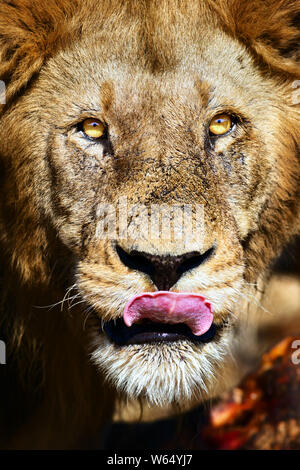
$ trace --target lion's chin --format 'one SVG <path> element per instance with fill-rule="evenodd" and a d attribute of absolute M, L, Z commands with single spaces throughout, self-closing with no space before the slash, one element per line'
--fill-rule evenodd
<path fill-rule="evenodd" d="M 217 395 L 225 388 L 229 369 L 231 369 L 231 377 L 233 363 L 230 352 L 230 346 L 233 339 L 230 330 L 226 330 L 215 340 L 208 343 L 194 343 L 188 340 L 180 340 L 172 342 L 148 343 L 141 344 L 117 345 L 111 342 L 105 334 L 93 333 L 91 358 L 95 365 L 100 368 L 107 378 L 119 392 L 132 399 L 140 397 L 147 400 L 150 404 L 161 405 L 184 403 L 195 399 L 201 401 L 212 398 Z"/>

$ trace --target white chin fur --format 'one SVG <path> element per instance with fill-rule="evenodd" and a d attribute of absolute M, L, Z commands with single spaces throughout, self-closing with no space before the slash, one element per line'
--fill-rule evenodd
<path fill-rule="evenodd" d="M 230 353 L 233 337 L 227 330 L 217 342 L 213 341 L 207 344 L 199 345 L 184 341 L 156 344 L 120 346 L 112 345 L 104 334 L 93 334 L 91 360 L 104 372 L 106 377 L 115 387 L 119 391 L 131 398 L 144 397 L 150 404 L 163 405 L 175 403 L 185 403 L 192 399 L 202 400 L 211 398 L 219 394 L 226 388 L 228 376 L 233 377 L 234 361 Z"/>

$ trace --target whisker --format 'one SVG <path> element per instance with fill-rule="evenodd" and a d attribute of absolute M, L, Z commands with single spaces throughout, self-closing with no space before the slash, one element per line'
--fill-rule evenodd
<path fill-rule="evenodd" d="M 257 307 L 263 311 L 265 313 L 270 314 L 268 315 L 273 315 L 272 312 L 271 312 L 263 306 L 259 299 L 255 295 L 248 292 L 242 292 L 233 287 L 234 292 L 238 295 L 239 298 L 242 298 L 248 301 L 248 302 L 253 301 Z M 260 293 L 257 289 L 256 292 Z"/>
<path fill-rule="evenodd" d="M 78 285 L 74 284 L 68 288 L 62 300 L 52 304 L 40 306 L 34 305 L 34 308 L 43 309 L 47 309 L 51 310 L 57 306 L 61 305 L 61 311 L 63 310 L 63 306 L 70 293 L 70 292 Z M 71 298 L 73 298 L 72 296 Z"/>

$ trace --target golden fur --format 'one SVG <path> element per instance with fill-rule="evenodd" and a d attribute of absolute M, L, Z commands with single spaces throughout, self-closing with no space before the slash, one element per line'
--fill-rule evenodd
<path fill-rule="evenodd" d="M 159 405 L 211 398 L 222 391 L 235 378 L 233 352 L 240 337 L 244 341 L 242 320 L 260 299 L 256 285 L 264 285 L 270 264 L 299 231 L 300 179 L 299 146 L 299 104 L 292 100 L 293 85 L 299 76 L 300 7 L 299 0 L 151 0 L 105 1 L 83 0 L 0 0 L 0 79 L 5 82 L 7 103 L 0 107 L 0 271 L 1 278 L 0 339 L 7 341 L 7 366 L 1 366 L 0 410 L 0 432 L 2 448 L 71 448 L 91 445 L 90 438 L 111 418 L 118 393 L 142 398 Z M 99 204 L 106 201 L 116 206 L 120 197 L 127 197 L 128 204 L 202 204 L 204 208 L 204 234 L 194 243 L 201 253 L 217 243 L 216 253 L 208 262 L 179 279 L 173 290 L 201 293 L 213 303 L 216 323 L 226 326 L 216 340 L 201 347 L 188 342 L 115 347 L 100 330 L 100 321 L 121 317 L 125 305 L 132 295 L 156 289 L 148 276 L 123 265 L 115 251 L 113 240 L 97 238 Z M 153 240 L 133 236 L 116 241 L 128 252 L 133 249 L 157 255 L 179 255 L 193 248 L 176 240 Z M 107 147 L 85 141 L 77 125 L 87 117 L 99 118 L 108 124 L 110 143 Z M 211 143 L 206 130 L 211 119 L 220 112 L 232 113 L 239 119 L 235 133 Z M 131 215 L 131 235 L 138 226 L 137 216 Z"/>

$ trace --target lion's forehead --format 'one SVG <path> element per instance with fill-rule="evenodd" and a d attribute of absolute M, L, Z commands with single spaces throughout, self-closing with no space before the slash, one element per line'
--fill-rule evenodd
<path fill-rule="evenodd" d="M 69 49 L 58 52 L 56 56 L 50 59 L 42 72 L 40 81 L 41 87 L 52 91 L 48 95 L 49 101 L 52 101 L 52 93 L 60 94 L 60 103 L 63 104 L 63 95 L 69 107 L 83 105 L 101 106 L 101 90 L 108 82 L 116 106 L 126 103 L 136 107 L 135 112 L 141 107 L 144 112 L 147 106 L 157 102 L 160 109 L 164 106 L 192 108 L 196 105 L 205 106 L 209 103 L 211 108 L 229 104 L 244 108 L 246 103 L 257 107 L 265 90 L 265 104 L 271 98 L 268 90 L 270 85 L 267 80 L 255 72 L 255 66 L 249 53 L 242 44 L 220 30 L 212 31 L 207 30 L 207 34 L 202 32 L 201 38 L 185 38 L 174 43 L 170 38 L 166 41 L 168 48 L 168 56 L 173 56 L 173 61 L 169 58 L 162 59 L 159 69 L 155 69 L 156 54 L 161 52 L 158 46 L 153 48 L 154 52 L 134 48 L 128 45 L 124 51 L 124 44 L 117 40 L 114 50 L 107 52 L 109 42 L 104 34 L 98 42 L 97 37 L 100 33 L 93 33 L 91 37 L 81 39 Z M 75 104 L 73 94 L 76 90 L 78 99 Z M 106 97 L 108 88 L 106 86 L 105 91 Z"/>

